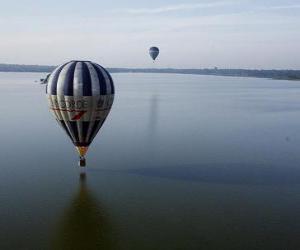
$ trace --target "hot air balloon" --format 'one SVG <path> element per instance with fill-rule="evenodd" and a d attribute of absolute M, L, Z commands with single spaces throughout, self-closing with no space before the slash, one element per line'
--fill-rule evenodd
<path fill-rule="evenodd" d="M 155 47 L 151 47 L 149 50 L 149 53 L 151 57 L 153 60 L 154 62 L 155 60 L 159 54 L 159 48 Z"/>
<path fill-rule="evenodd" d="M 71 61 L 56 68 L 50 75 L 47 83 L 46 92 L 50 109 L 57 121 L 72 141 L 76 148 L 80 157 L 79 166 L 85 166 L 85 155 L 91 143 L 99 130 L 102 126 L 111 109 L 114 98 L 114 86 L 112 78 L 108 72 L 101 65 L 88 61 Z"/>

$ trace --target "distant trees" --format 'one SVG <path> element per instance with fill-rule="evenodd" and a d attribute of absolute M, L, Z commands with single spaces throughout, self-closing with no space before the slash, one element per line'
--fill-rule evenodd
<path fill-rule="evenodd" d="M 107 69 L 112 73 L 123 73 L 127 72 L 136 73 L 168 73 L 187 74 L 210 75 L 225 76 L 248 77 L 268 78 L 277 79 L 300 80 L 300 70 L 259 70 L 237 69 L 221 69 L 217 68 L 209 69 L 173 69 L 169 68 L 163 69 L 136 69 L 116 68 Z"/>
<path fill-rule="evenodd" d="M 207 75 L 228 76 L 249 77 L 268 78 L 277 79 L 296 80 L 300 80 L 300 70 L 261 70 L 239 69 L 220 69 L 216 67 L 210 69 L 206 68 L 202 69 L 179 69 L 167 68 L 163 69 L 145 68 L 108 68 L 109 73 L 165 73 L 190 74 Z M 54 70 L 55 66 L 28 65 L 6 64 L 0 64 L 0 72 L 50 72 Z"/>
<path fill-rule="evenodd" d="M 32 65 L 26 65 L 8 64 L 0 64 L 0 72 L 50 72 L 56 67 L 54 66 L 50 66 Z"/>

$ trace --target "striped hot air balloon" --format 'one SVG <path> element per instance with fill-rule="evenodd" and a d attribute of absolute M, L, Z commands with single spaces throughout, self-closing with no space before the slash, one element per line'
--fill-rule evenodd
<path fill-rule="evenodd" d="M 114 98 L 114 86 L 112 78 L 108 72 L 101 65 L 88 61 L 71 61 L 56 68 L 51 74 L 48 79 L 46 90 L 47 97 L 49 102 L 49 107 L 59 124 L 70 138 L 77 149 L 80 157 L 80 166 L 85 166 L 85 155 L 89 146 L 99 130 L 102 126 L 112 106 Z"/>
<path fill-rule="evenodd" d="M 149 49 L 149 53 L 151 57 L 153 60 L 154 61 L 155 61 L 159 54 L 159 48 L 157 47 L 152 47 Z"/>

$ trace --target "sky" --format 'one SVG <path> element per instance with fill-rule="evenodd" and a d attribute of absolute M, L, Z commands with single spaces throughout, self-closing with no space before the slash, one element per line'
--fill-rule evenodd
<path fill-rule="evenodd" d="M 213 67 L 226 68 L 276 69 L 300 69 L 300 0 L 163 0 L 115 0 L 111 1 L 93 0 L 74 0 L 70 1 L 56 0 L 0 0 L 0 63 L 55 65 L 75 59 L 96 61 L 106 67 L 131 67 L 142 68 L 147 67 L 170 68 L 209 68 Z M 154 66 L 148 54 L 149 46 L 158 46 L 161 52 L 157 62 Z"/>

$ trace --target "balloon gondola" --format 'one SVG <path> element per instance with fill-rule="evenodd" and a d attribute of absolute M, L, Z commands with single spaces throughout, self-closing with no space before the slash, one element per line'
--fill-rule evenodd
<path fill-rule="evenodd" d="M 112 77 L 101 65 L 88 61 L 71 61 L 56 68 L 50 75 L 47 82 L 46 92 L 50 109 L 57 121 L 72 141 L 78 152 L 80 160 L 78 164 L 82 167 L 86 165 L 85 156 L 91 143 L 102 126 L 111 109 L 113 103 L 115 90 Z"/>

